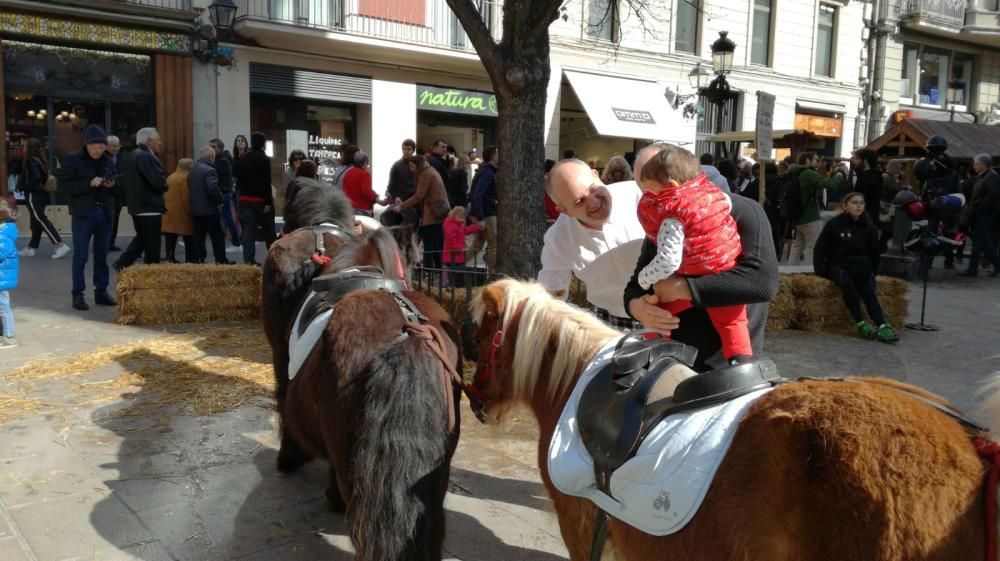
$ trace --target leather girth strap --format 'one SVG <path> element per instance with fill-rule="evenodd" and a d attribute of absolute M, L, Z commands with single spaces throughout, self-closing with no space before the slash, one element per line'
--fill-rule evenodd
<path fill-rule="evenodd" d="M 407 321 L 403 328 L 408 335 L 423 341 L 441 363 L 442 367 L 440 371 L 445 401 L 448 413 L 448 424 L 449 432 L 454 432 L 456 425 L 454 394 L 452 387 L 453 382 L 463 386 L 463 379 L 452 364 L 445 351 L 444 337 L 440 330 L 429 324 Z"/>

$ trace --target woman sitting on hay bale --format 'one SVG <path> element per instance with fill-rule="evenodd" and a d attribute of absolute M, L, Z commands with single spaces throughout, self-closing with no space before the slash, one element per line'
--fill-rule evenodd
<path fill-rule="evenodd" d="M 878 270 L 880 252 L 879 247 L 878 232 L 871 218 L 865 211 L 865 199 L 863 193 L 851 192 L 842 201 L 843 213 L 826 223 L 817 241 L 814 254 L 814 269 L 817 275 L 827 278 L 837 284 L 842 291 L 845 303 L 856 324 L 858 332 L 864 337 L 885 342 L 897 342 L 899 337 L 887 322 L 876 294 L 875 276 Z M 859 297 L 863 299 L 874 325 L 863 318 Z"/>

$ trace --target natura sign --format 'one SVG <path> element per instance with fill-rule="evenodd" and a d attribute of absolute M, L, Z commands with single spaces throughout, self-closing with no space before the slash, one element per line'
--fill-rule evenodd
<path fill-rule="evenodd" d="M 417 103 L 418 109 L 491 117 L 498 117 L 496 98 L 493 94 L 473 91 L 417 85 Z"/>

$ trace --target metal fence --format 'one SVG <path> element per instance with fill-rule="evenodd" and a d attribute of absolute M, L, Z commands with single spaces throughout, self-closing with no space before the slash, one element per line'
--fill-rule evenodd
<path fill-rule="evenodd" d="M 465 50 L 474 50 L 460 23 L 444 0 L 236 0 L 238 8 L 237 20 L 254 20 L 293 25 L 369 37 L 381 38 L 415 44 Z M 475 0 L 484 21 L 495 37 L 499 37 L 502 0 Z"/>
<path fill-rule="evenodd" d="M 916 16 L 929 21 L 955 27 L 964 27 L 966 10 L 969 6 L 968 0 L 896 0 L 896 17 L 902 19 Z"/>

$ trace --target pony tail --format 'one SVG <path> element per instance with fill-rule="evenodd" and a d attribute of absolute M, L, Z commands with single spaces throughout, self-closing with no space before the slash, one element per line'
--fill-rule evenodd
<path fill-rule="evenodd" d="M 400 338 L 379 351 L 364 373 L 366 403 L 360 419 L 360 432 L 353 455 L 352 496 L 348 503 L 347 517 L 358 561 L 408 561 L 420 559 L 439 559 L 444 536 L 444 500 L 450 473 L 450 459 L 458 436 L 448 432 L 448 414 L 443 392 L 439 361 L 421 340 L 408 336 Z"/>

